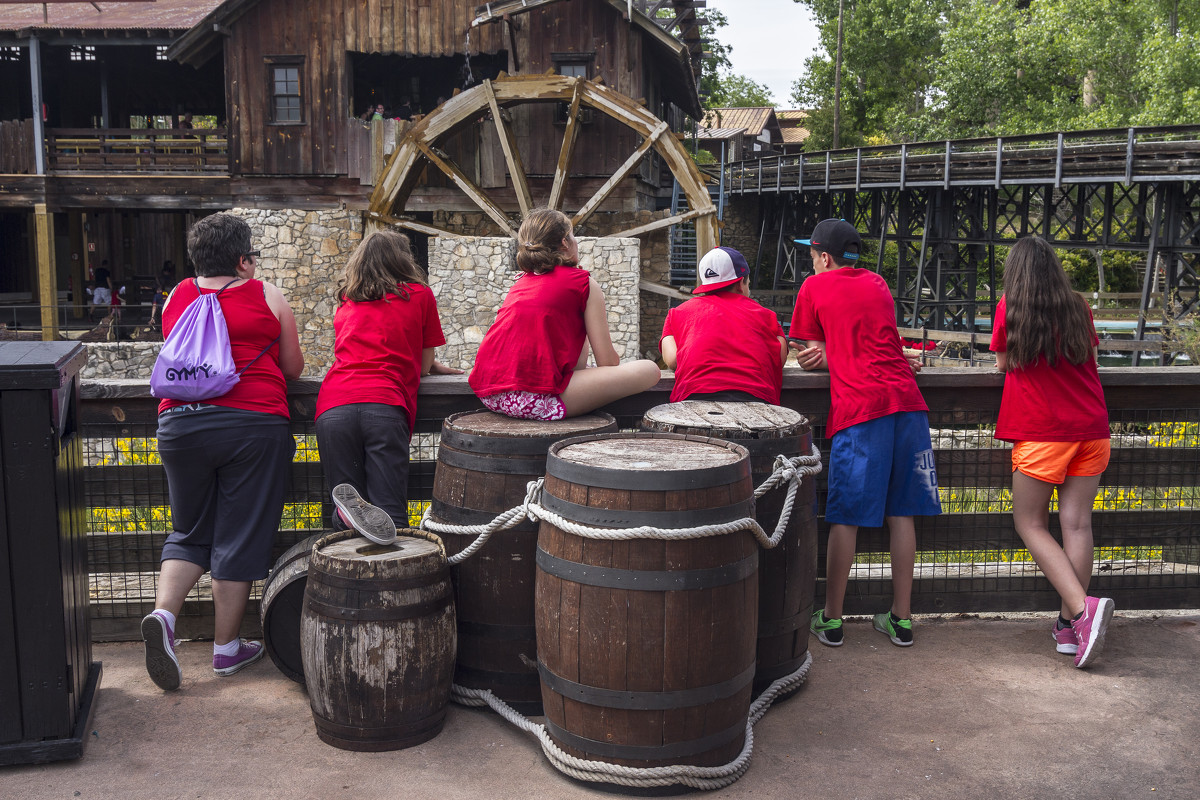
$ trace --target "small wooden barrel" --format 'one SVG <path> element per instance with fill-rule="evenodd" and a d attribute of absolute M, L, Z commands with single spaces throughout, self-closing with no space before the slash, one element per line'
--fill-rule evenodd
<path fill-rule="evenodd" d="M 304 683 L 300 635 L 300 621 L 312 547 L 323 534 L 314 534 L 297 543 L 283 553 L 275 563 L 264 585 L 259 608 L 265 647 L 268 655 L 282 673 L 294 681 Z"/>
<path fill-rule="evenodd" d="M 392 545 L 379 545 L 349 532 L 332 533 L 317 542 L 311 554 L 301 627 L 304 673 L 318 736 L 327 743 L 347 750 L 374 751 L 402 749 L 432 739 L 442 728 L 449 699 L 455 653 L 455 621 L 448 567 L 438 545 L 426 539 L 403 536 L 403 530 Z"/>
<path fill-rule="evenodd" d="M 454 682 L 467 688 L 488 689 L 524 715 L 542 714 L 540 686 L 536 669 L 536 643 L 534 625 L 534 585 L 537 524 L 526 519 L 513 528 L 494 534 L 482 549 L 452 569 L 458 624 L 458 656 Z M 546 454 L 552 443 L 572 437 L 618 430 L 614 417 L 602 413 L 551 422 L 514 419 L 487 411 L 457 413 L 444 420 L 429 514 L 434 521 L 463 525 L 485 524 L 504 512 L 524 502 L 527 484 L 545 475 Z M 474 535 L 441 534 L 449 556 L 459 552 L 476 539 Z"/>
<path fill-rule="evenodd" d="M 759 574 L 759 618 L 755 694 L 763 692 L 772 682 L 799 669 L 808 653 L 809 623 L 813 610 L 817 571 L 816 479 L 807 477 L 799 487 L 788 526 L 779 545 L 762 553 Z M 711 436 L 743 445 L 749 451 L 754 484 L 758 486 L 772 474 L 776 455 L 792 457 L 811 453 L 812 435 L 808 420 L 794 410 L 762 403 L 686 401 L 653 407 L 644 416 L 640 427 L 649 431 Z M 775 531 L 786 495 L 786 485 L 757 499 L 756 519 L 769 535 Z"/>
<path fill-rule="evenodd" d="M 736 758 L 743 746 L 754 673 L 759 545 L 749 531 L 690 539 L 667 540 L 650 538 L 607 541 L 572 534 L 542 521 L 538 537 L 537 610 L 538 653 L 547 730 L 561 749 L 578 757 L 637 767 L 680 765 L 721 766 Z M 626 529 L 644 525 L 666 528 L 693 527 L 741 520 L 753 514 L 753 488 L 746 448 L 714 439 L 663 434 L 614 434 L 569 440 L 551 447 L 541 505 L 569 521 L 597 528 Z"/>

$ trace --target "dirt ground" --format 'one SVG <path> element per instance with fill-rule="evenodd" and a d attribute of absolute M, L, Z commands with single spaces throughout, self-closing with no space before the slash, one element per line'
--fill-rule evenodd
<path fill-rule="evenodd" d="M 945 798 L 977 800 L 1023 798 L 1195 798 L 1200 796 L 1200 613 L 1162 615 L 1117 613 L 1101 660 L 1090 670 L 1074 670 L 1070 657 L 1056 654 L 1049 631 L 1053 616 L 917 618 L 915 647 L 895 648 L 865 620 L 848 620 L 845 646 L 831 649 L 812 641 L 814 661 L 807 683 L 796 695 L 772 708 L 755 728 L 753 761 L 742 779 L 712 795 L 730 798 Z M 317 738 L 304 690 L 266 660 L 233 677 L 215 678 L 211 671 L 211 643 L 190 641 L 180 647 L 185 680 L 179 692 L 161 693 L 146 676 L 141 644 L 100 644 L 93 649 L 104 670 L 89 742 L 82 760 L 47 765 L 0 768 L 0 798 L 28 800 L 126 798 L 285 798 L 292 800 L 415 798 L 450 800 L 605 797 L 610 795 L 569 780 L 549 765 L 535 739 L 490 711 L 451 706 L 443 733 L 425 744 L 392 753 L 357 753 L 334 749 Z"/>

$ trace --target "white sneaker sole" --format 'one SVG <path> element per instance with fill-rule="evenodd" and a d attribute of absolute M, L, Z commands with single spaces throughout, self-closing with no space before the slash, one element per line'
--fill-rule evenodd
<path fill-rule="evenodd" d="M 168 628 L 161 618 L 151 614 L 142 619 L 141 630 L 145 645 L 145 655 L 147 671 L 153 682 L 161 689 L 172 692 L 181 686 L 182 671 L 174 652 L 173 643 L 169 638 Z"/>
<path fill-rule="evenodd" d="M 1110 598 L 1100 598 L 1096 610 L 1096 618 L 1093 622 L 1089 632 L 1089 641 L 1079 643 L 1083 651 L 1082 657 L 1077 654 L 1076 668 L 1082 668 L 1092 663 L 1099 655 L 1103 648 L 1108 625 L 1115 610 L 1115 603 Z"/>
<path fill-rule="evenodd" d="M 350 522 L 354 530 L 370 540 L 379 544 L 391 544 L 396 538 L 396 528 L 390 516 L 386 512 L 364 500 L 354 488 L 348 484 L 340 484 L 332 490 L 332 498 L 336 506 Z"/>
<path fill-rule="evenodd" d="M 222 677 L 232 675 L 262 659 L 266 652 L 265 647 L 261 642 L 257 642 L 259 649 L 255 655 L 233 666 L 219 669 L 214 667 L 213 671 L 215 675 Z"/>

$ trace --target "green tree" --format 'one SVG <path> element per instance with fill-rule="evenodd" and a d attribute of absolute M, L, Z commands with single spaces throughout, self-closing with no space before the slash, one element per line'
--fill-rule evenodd
<path fill-rule="evenodd" d="M 708 108 L 729 107 L 754 107 L 769 106 L 774 107 L 775 103 L 768 87 L 747 77 L 731 73 L 725 73 L 719 76 L 717 87 L 707 103 Z"/>

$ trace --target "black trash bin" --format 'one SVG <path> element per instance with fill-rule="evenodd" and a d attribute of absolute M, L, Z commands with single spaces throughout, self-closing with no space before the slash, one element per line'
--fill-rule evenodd
<path fill-rule="evenodd" d="M 0 765 L 41 763 L 82 756 L 102 667 L 91 658 L 82 443 L 78 421 L 79 373 L 86 360 L 86 350 L 75 342 L 0 342 Z"/>

